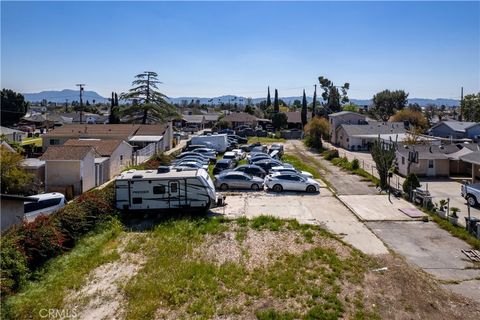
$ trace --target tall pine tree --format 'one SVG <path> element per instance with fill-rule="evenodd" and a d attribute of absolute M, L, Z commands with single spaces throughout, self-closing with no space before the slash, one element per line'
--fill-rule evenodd
<path fill-rule="evenodd" d="M 305 126 L 307 123 L 307 100 L 305 92 L 305 90 L 303 90 L 303 96 L 302 103 L 301 116 L 302 126 Z"/>
<path fill-rule="evenodd" d="M 278 91 L 279 90 L 275 89 L 274 106 L 274 113 L 279 113 L 279 106 L 278 95 Z"/>
<path fill-rule="evenodd" d="M 313 98 L 312 113 L 312 120 L 315 117 L 316 113 L 316 102 L 317 98 L 316 91 L 316 84 L 315 87 Z"/>
<path fill-rule="evenodd" d="M 270 90 L 268 85 L 267 99 L 266 106 L 267 110 L 271 105 L 271 103 Z"/>

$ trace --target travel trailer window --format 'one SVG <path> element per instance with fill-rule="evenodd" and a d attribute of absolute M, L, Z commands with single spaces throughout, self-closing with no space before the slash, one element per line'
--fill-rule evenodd
<path fill-rule="evenodd" d="M 142 198 L 140 198 L 136 197 L 132 198 L 132 203 L 135 204 L 142 204 Z"/>
<path fill-rule="evenodd" d="M 153 194 L 164 194 L 166 192 L 165 188 L 166 187 L 162 185 L 160 186 L 154 186 L 153 189 Z"/>
<path fill-rule="evenodd" d="M 172 182 L 174 183 L 170 183 L 170 192 L 173 193 L 177 193 L 178 191 L 178 183 L 176 182 Z"/>

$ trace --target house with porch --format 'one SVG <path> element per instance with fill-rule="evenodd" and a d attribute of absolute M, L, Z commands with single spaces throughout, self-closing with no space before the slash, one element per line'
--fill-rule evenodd
<path fill-rule="evenodd" d="M 370 146 L 378 139 L 387 140 L 392 140 L 392 142 L 399 141 L 399 137 L 403 137 L 406 133 L 406 129 L 403 122 L 373 122 L 366 124 L 351 124 L 345 123 L 338 126 L 335 131 L 333 143 L 345 149 L 356 151 L 369 150 Z"/>

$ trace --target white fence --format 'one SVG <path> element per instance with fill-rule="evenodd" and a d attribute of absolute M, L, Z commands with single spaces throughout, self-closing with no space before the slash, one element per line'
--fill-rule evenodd
<path fill-rule="evenodd" d="M 134 164 L 137 165 L 146 161 L 156 153 L 156 143 L 151 143 L 145 147 L 141 149 L 136 151 L 134 154 Z"/>

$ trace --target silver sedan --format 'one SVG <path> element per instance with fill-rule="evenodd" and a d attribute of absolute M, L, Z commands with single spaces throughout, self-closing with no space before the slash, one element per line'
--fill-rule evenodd
<path fill-rule="evenodd" d="M 263 189 L 264 185 L 264 180 L 261 178 L 249 175 L 242 172 L 233 171 L 220 175 L 215 176 L 216 180 L 215 183 L 216 187 L 221 190 L 236 189 L 244 189 L 259 190 Z"/>

